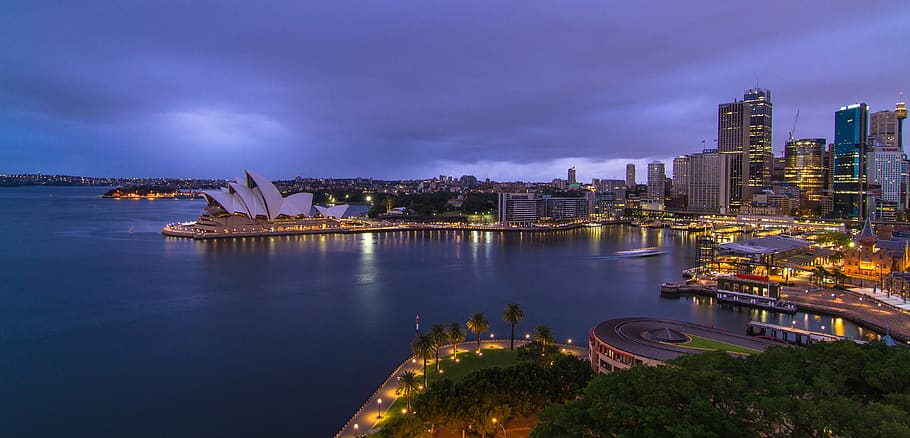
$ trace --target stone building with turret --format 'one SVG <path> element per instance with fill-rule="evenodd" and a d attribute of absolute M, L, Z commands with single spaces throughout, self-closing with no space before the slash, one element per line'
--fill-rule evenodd
<path fill-rule="evenodd" d="M 868 217 L 862 230 L 856 237 L 852 246 L 845 251 L 844 260 L 844 272 L 847 276 L 859 279 L 879 281 L 893 272 L 903 272 L 910 268 L 910 240 L 892 237 L 892 226 L 884 225 L 879 226 L 877 234 L 873 232 L 871 221 Z"/>

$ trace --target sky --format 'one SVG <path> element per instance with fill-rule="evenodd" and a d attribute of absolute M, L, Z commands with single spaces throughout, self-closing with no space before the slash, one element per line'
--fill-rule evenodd
<path fill-rule="evenodd" d="M 833 137 L 834 111 L 846 104 L 866 101 L 873 111 L 892 109 L 901 89 L 910 92 L 910 1 L 791 1 L 734 2 L 469 0 L 465 1 L 157 1 L 150 2 L 14 0 L 0 5 L 0 173 L 40 172 L 77 175 L 229 178 L 247 167 L 274 179 L 302 177 L 363 177 L 409 179 L 468 174 L 495 180 L 547 181 L 566 177 L 566 168 L 576 165 L 579 179 L 624 178 L 625 163 L 634 161 L 645 176 L 644 163 L 661 159 L 670 171 L 673 156 L 712 147 L 717 136 L 717 104 L 741 98 L 745 89 L 758 86 L 772 91 L 775 154 L 780 155 L 799 109 L 796 137 Z"/>

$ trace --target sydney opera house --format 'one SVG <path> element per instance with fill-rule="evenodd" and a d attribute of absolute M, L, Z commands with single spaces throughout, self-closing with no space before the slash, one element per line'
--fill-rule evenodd
<path fill-rule="evenodd" d="M 313 193 L 297 193 L 284 197 L 278 189 L 268 179 L 257 173 L 246 170 L 243 177 L 238 178 L 222 189 L 203 192 L 207 204 L 201 216 L 194 222 L 178 224 L 170 224 L 163 229 L 163 233 L 171 236 L 201 238 L 236 237 L 306 233 L 341 227 L 348 205 L 339 205 L 331 207 L 313 206 Z"/>

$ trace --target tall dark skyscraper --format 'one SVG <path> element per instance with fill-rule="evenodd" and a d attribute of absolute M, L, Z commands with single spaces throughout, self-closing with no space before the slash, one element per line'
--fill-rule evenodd
<path fill-rule="evenodd" d="M 733 211 L 738 210 L 752 196 L 745 188 L 749 180 L 750 165 L 748 155 L 750 140 L 751 105 L 744 102 L 736 101 L 720 104 L 718 108 L 718 152 L 723 155 L 729 155 L 729 180 L 722 182 L 727 188 L 729 195 L 729 205 L 723 205 L 722 208 Z"/>
<path fill-rule="evenodd" d="M 750 107 L 748 152 L 749 170 L 747 185 L 750 189 L 749 192 L 756 192 L 771 186 L 772 179 L 771 174 L 773 160 L 772 139 L 772 110 L 771 91 L 767 89 L 755 88 L 744 91 L 744 103 Z"/>
<path fill-rule="evenodd" d="M 857 218 L 864 218 L 866 214 L 865 186 L 866 182 L 866 161 L 868 126 L 868 107 L 864 102 L 843 107 L 835 113 L 834 167 L 833 171 L 834 213 L 842 217 Z"/>
<path fill-rule="evenodd" d="M 567 174 L 568 172 L 568 183 L 569 185 L 573 184 L 577 184 L 576 171 L 576 170 L 575 166 L 573 166 L 568 169 Z"/>

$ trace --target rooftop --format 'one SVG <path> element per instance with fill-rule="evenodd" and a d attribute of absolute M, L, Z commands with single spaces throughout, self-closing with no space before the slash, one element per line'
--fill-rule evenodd
<path fill-rule="evenodd" d="M 719 249 L 745 254 L 760 255 L 776 254 L 806 247 L 813 245 L 813 242 L 782 235 L 774 235 L 735 242 L 725 243 L 718 246 Z"/>

